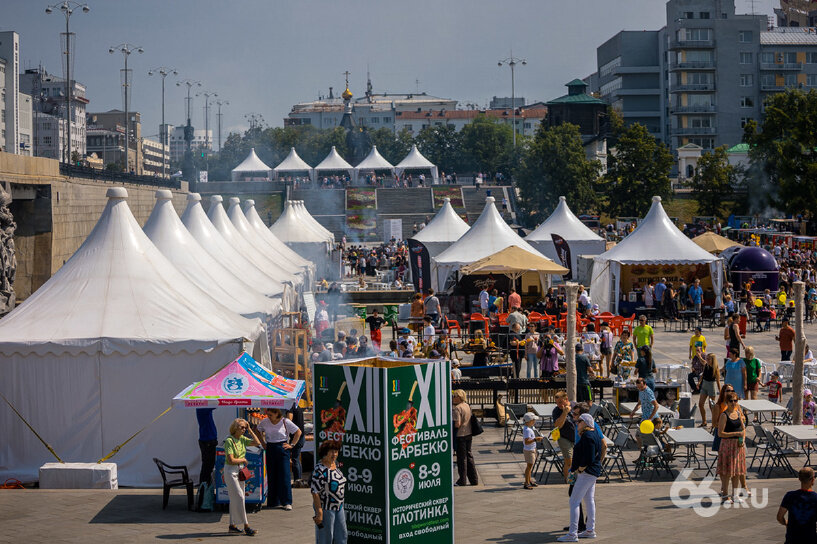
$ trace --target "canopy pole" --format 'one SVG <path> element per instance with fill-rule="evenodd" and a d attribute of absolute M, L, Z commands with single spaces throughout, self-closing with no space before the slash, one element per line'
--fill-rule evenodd
<path fill-rule="evenodd" d="M 792 385 L 793 404 L 792 405 L 792 424 L 797 425 L 802 424 L 803 400 L 804 361 L 805 347 L 805 337 L 803 329 L 804 315 L 804 298 L 805 286 L 802 281 L 793 282 L 793 291 L 792 295 L 795 305 L 795 336 L 794 367 Z"/>
<path fill-rule="evenodd" d="M 576 354 L 575 350 L 576 342 L 576 316 L 577 306 L 578 284 L 574 282 L 567 282 L 565 287 L 567 302 L 566 329 L 567 327 L 566 336 L 565 362 L 566 372 L 566 384 L 568 399 L 572 402 L 576 401 L 577 376 L 575 358 Z"/>

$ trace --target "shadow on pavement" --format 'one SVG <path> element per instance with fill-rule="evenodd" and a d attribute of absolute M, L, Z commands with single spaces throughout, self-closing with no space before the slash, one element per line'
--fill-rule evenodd
<path fill-rule="evenodd" d="M 176 523 L 214 523 L 220 521 L 222 517 L 222 512 L 212 512 L 200 513 L 187 510 L 187 496 L 171 494 L 167 510 L 162 510 L 162 498 L 160 490 L 156 495 L 118 495 L 112 498 L 88 523 L 137 524 L 155 523 L 159 524 Z"/>
<path fill-rule="evenodd" d="M 544 531 L 540 532 L 534 532 L 512 533 L 506 534 L 498 538 L 490 538 L 485 541 L 489 542 L 494 542 L 498 544 L 517 544 L 536 543 L 556 541 L 557 538 L 565 534 L 563 531 Z"/>

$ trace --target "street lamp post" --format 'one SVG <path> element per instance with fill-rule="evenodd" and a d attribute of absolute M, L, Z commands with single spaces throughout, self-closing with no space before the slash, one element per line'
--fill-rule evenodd
<path fill-rule="evenodd" d="M 47 14 L 53 13 L 55 9 L 59 9 L 65 17 L 65 55 L 66 103 L 65 107 L 66 111 L 67 133 L 67 151 L 65 160 L 66 164 L 71 162 L 71 107 L 72 97 L 71 74 L 71 49 L 72 33 L 70 32 L 69 25 L 70 18 L 76 9 L 80 9 L 83 13 L 87 13 L 91 10 L 87 4 L 81 4 L 72 0 L 67 0 L 60 3 L 47 6 L 45 10 Z"/>
<path fill-rule="evenodd" d="M 180 87 L 183 85 L 187 87 L 186 108 L 186 113 L 187 121 L 184 130 L 184 138 L 186 146 L 185 150 L 185 154 L 183 162 L 183 171 L 188 180 L 190 180 L 189 176 L 193 174 L 192 155 L 191 147 L 193 138 L 193 128 L 191 124 L 191 106 L 192 102 L 191 93 L 191 88 L 195 86 L 201 87 L 201 82 L 189 79 L 176 82 L 176 85 Z"/>
<path fill-rule="evenodd" d="M 123 80 L 124 94 L 125 122 L 125 172 L 129 173 L 129 145 L 130 141 L 129 126 L 129 99 L 130 77 L 128 67 L 128 59 L 131 53 L 136 52 L 140 54 L 144 52 L 143 48 L 127 43 L 123 43 L 109 48 L 109 53 L 113 54 L 117 51 L 122 52 L 124 59 L 124 76 Z"/>
<path fill-rule="evenodd" d="M 510 57 L 498 61 L 498 66 L 501 67 L 505 65 L 509 66 L 511 70 L 512 96 L 512 101 L 511 105 L 512 113 L 513 139 L 513 147 L 516 148 L 516 135 L 515 112 L 515 66 L 518 64 L 526 65 L 527 63 L 526 59 L 519 58 L 513 56 L 512 51 Z"/>
<path fill-rule="evenodd" d="M 217 93 L 209 91 L 198 92 L 196 96 L 205 96 L 204 114 L 205 112 L 205 150 L 209 155 L 208 146 L 210 145 L 209 138 L 209 97 L 218 97 Z"/>
<path fill-rule="evenodd" d="M 165 150 L 167 146 L 167 137 L 165 121 L 165 80 L 168 75 L 178 75 L 177 69 L 162 66 L 153 69 L 148 72 L 149 77 L 155 74 L 161 75 L 162 85 L 162 119 L 160 127 L 160 141 L 163 146 L 163 165 L 162 172 L 163 178 L 166 177 L 166 158 L 164 154 L 170 152 Z"/>
<path fill-rule="evenodd" d="M 218 148 L 220 153 L 222 146 L 221 130 L 222 124 L 222 115 L 221 108 L 223 105 L 226 106 L 230 104 L 228 100 L 219 99 L 215 102 L 218 108 L 217 114 L 218 140 Z"/>

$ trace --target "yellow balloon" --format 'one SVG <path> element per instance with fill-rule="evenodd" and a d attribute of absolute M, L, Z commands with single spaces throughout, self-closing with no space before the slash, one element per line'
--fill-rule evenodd
<path fill-rule="evenodd" d="M 761 299 L 755 299 L 754 303 L 756 307 L 760 308 L 761 307 L 763 306 L 763 303 Z"/>
<path fill-rule="evenodd" d="M 781 302 L 779 303 L 785 304 L 787 299 L 787 297 L 785 293 L 781 293 L 778 297 L 778 300 Z"/>
<path fill-rule="evenodd" d="M 551 436 L 553 439 L 558 441 L 560 437 L 560 432 L 558 428 L 552 431 Z"/>
<path fill-rule="evenodd" d="M 640 429 L 641 433 L 645 434 L 649 434 L 653 432 L 654 430 L 654 426 L 652 422 L 648 420 L 643 420 L 640 425 Z"/>

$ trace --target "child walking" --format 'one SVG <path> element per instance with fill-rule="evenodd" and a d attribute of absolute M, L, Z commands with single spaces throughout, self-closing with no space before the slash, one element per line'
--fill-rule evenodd
<path fill-rule="evenodd" d="M 768 400 L 779 405 L 781 396 L 783 384 L 779 380 L 779 371 L 774 371 L 771 375 L 770 380 L 763 385 L 768 388 Z"/>
<path fill-rule="evenodd" d="M 532 471 L 536 458 L 536 443 L 543 439 L 534 428 L 537 416 L 531 412 L 526 412 L 523 417 L 523 451 L 526 464 L 524 489 L 528 490 L 538 486 L 532 481 L 531 476 Z"/>

